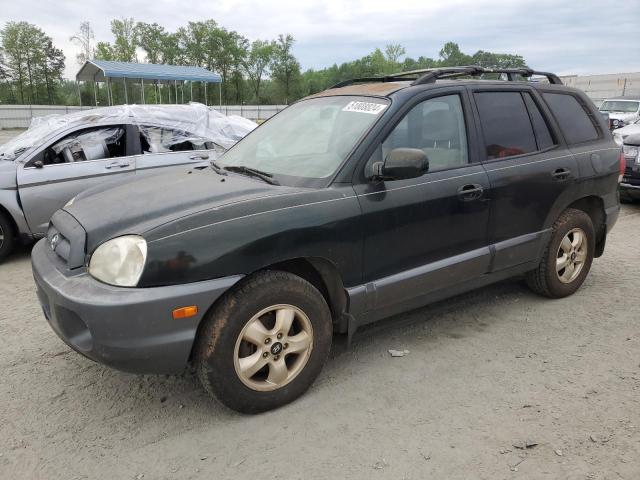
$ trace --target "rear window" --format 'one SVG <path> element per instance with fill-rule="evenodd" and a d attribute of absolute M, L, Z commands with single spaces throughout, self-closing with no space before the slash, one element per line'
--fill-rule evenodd
<path fill-rule="evenodd" d="M 580 104 L 577 98 L 571 94 L 555 93 L 544 93 L 543 95 L 564 134 L 566 139 L 569 144 L 574 144 L 597 140 L 600 136 L 598 130 L 584 106 Z"/>
<path fill-rule="evenodd" d="M 536 141 L 531 121 L 523 99 L 520 92 L 479 92 L 474 95 L 479 112 L 485 144 L 487 157 L 489 159 L 503 158 L 537 151 Z"/>

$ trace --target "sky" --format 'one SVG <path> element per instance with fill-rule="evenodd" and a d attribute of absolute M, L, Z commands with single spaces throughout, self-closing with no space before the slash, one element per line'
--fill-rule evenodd
<path fill-rule="evenodd" d="M 0 26 L 9 21 L 27 21 L 37 25 L 53 38 L 54 44 L 63 50 L 67 59 L 66 77 L 73 78 L 78 68 L 75 57 L 79 49 L 68 39 L 77 31 L 81 21 L 90 21 L 97 41 L 112 41 L 109 23 L 112 18 L 133 17 L 136 21 L 155 22 L 172 31 L 192 20 L 213 19 L 228 29 L 237 31 L 249 39 L 275 39 L 279 33 L 291 33 L 296 40 L 294 51 L 303 68 L 317 69 L 359 58 L 390 43 L 399 43 L 405 47 L 407 56 L 417 58 L 421 55 L 436 58 L 441 47 L 447 41 L 456 41 L 464 53 L 471 54 L 479 50 L 522 55 L 530 67 L 563 75 L 640 72 L 640 0 L 597 1 L 496 0 L 395 0 L 338 1 L 278 0 L 203 0 L 192 2 L 181 0 L 3 0 L 0 9 Z M 145 60 L 141 52 L 138 59 Z"/>

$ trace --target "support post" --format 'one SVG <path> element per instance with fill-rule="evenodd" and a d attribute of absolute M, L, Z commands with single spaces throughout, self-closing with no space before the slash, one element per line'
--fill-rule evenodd
<path fill-rule="evenodd" d="M 127 89 L 126 78 L 123 78 L 124 89 L 125 97 L 125 104 L 128 104 L 128 96 Z"/>
<path fill-rule="evenodd" d="M 194 82 L 190 81 L 190 100 L 192 103 L 193 99 L 193 83 Z"/>
<path fill-rule="evenodd" d="M 219 82 L 219 107 L 221 111 L 222 105 L 222 97 L 221 82 Z"/>
<path fill-rule="evenodd" d="M 204 86 L 205 102 L 205 106 L 209 105 L 208 104 L 207 99 L 207 82 L 204 82 Z"/>
<path fill-rule="evenodd" d="M 82 107 L 82 103 L 81 94 L 80 85 L 78 81 L 76 79 L 76 83 L 79 99 L 79 106 Z"/>
<path fill-rule="evenodd" d="M 96 108 L 98 106 L 97 91 L 97 83 L 95 79 L 95 75 L 94 74 L 93 79 L 94 98 Z"/>
<path fill-rule="evenodd" d="M 181 103 L 184 104 L 184 81 L 182 81 L 181 84 Z"/>

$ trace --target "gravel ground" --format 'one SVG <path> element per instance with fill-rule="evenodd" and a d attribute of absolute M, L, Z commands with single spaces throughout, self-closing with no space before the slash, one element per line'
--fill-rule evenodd
<path fill-rule="evenodd" d="M 47 325 L 37 304 L 26 247 L 0 266 L 0 473 L 1 479 L 181 479 L 264 478 L 445 479 L 635 479 L 640 478 L 640 329 L 638 304 L 640 207 L 625 205 L 602 258 L 596 260 L 584 287 L 571 298 L 552 301 L 534 295 L 518 280 L 505 282 L 384 321 L 357 333 L 350 348 L 340 336 L 335 337 L 332 357 L 315 385 L 301 399 L 281 409 L 256 416 L 244 416 L 225 409 L 207 397 L 194 376 L 138 376 L 114 371 L 85 359 L 65 346 Z M 391 358 L 387 349 L 410 350 L 405 357 Z"/>

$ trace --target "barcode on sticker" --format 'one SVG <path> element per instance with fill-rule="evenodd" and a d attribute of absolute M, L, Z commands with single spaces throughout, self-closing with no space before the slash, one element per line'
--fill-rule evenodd
<path fill-rule="evenodd" d="M 350 101 L 341 111 L 354 112 L 367 113 L 377 115 L 386 108 L 386 105 L 377 103 L 370 102 L 356 101 Z"/>

